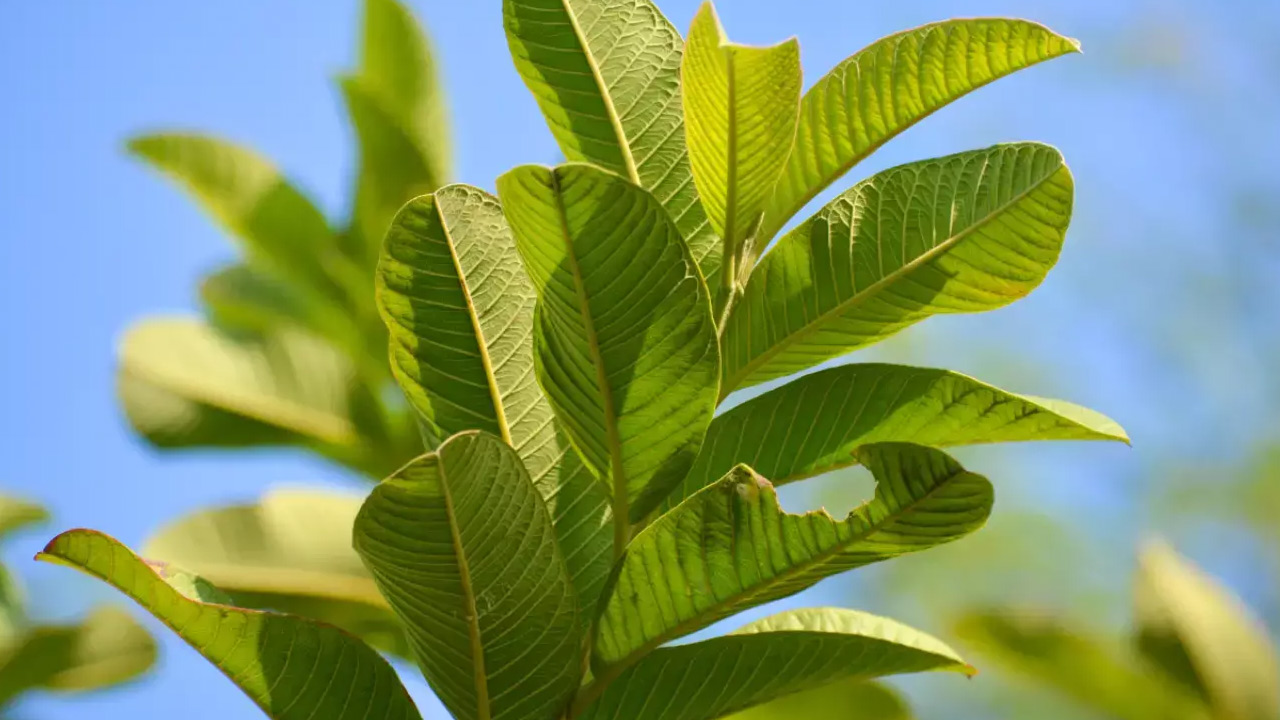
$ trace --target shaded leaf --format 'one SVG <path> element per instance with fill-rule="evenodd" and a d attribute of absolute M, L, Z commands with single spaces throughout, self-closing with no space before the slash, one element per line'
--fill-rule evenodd
<path fill-rule="evenodd" d="M 771 200 L 760 233 L 759 248 L 814 197 L 883 144 L 943 106 L 981 86 L 1039 62 L 1079 51 L 1079 44 L 1031 21 L 986 18 L 949 20 L 884 37 L 840 63 L 803 95 L 795 146 Z"/>
<path fill-rule="evenodd" d="M 759 48 L 729 43 L 711 2 L 705 2 L 693 21 L 683 59 L 682 72 L 685 117 L 691 163 L 697 188 L 710 221 L 725 243 L 724 261 L 730 269 L 724 276 L 729 283 L 736 283 L 741 250 L 755 230 L 794 141 L 802 80 L 799 44 L 794 38 L 773 47 Z"/>
<path fill-rule="evenodd" d="M 1012 394 L 953 371 L 884 364 L 850 364 L 815 372 L 752 399 L 714 418 L 691 472 L 665 501 L 668 508 L 713 482 L 739 463 L 748 465 L 778 486 L 855 464 L 852 450 L 862 444 L 891 441 L 941 447 L 981 443 L 1045 440 L 1128 440 L 1123 428 L 1103 415 L 1071 403 Z"/>
<path fill-rule="evenodd" d="M 877 481 L 876 496 L 840 522 L 822 510 L 801 515 L 784 513 L 772 485 L 743 465 L 653 522 L 633 540 L 611 580 L 599 621 L 594 657 L 600 665 L 629 664 L 660 645 L 740 611 L 793 594 L 837 573 L 956 540 L 983 526 L 991 509 L 994 491 L 985 477 L 965 471 L 955 460 L 939 450 L 899 442 L 859 447 L 858 459 L 870 469 Z"/>
<path fill-rule="evenodd" d="M 455 718 L 549 718 L 562 709 L 578 682 L 583 642 L 570 579 L 559 552 L 549 516 L 516 453 L 498 438 L 477 431 L 454 435 L 437 450 L 414 461 L 376 487 L 356 517 L 355 548 L 368 565 L 383 594 L 403 621 L 410 643 L 427 680 Z"/>
<path fill-rule="evenodd" d="M 53 539 L 37 559 L 67 565 L 109 583 L 157 617 L 235 682 L 269 717 L 278 720 L 342 720 L 421 717 L 389 664 L 372 649 L 334 627 L 293 616 L 240 609 L 227 605 L 225 596 L 203 580 L 165 567 L 149 566 L 117 541 L 94 531 L 72 530 Z"/>
<path fill-rule="evenodd" d="M 413 201 L 399 212 L 388 234 L 378 272 L 378 302 L 391 335 L 391 364 L 397 379 L 424 422 L 441 438 L 475 428 L 499 436 L 516 450 L 550 508 L 561 547 L 583 607 L 593 607 L 610 569 L 612 536 L 608 488 L 587 470 L 555 424 L 553 410 L 536 384 L 532 344 L 535 293 L 522 265 L 514 241 L 497 199 L 475 188 L 455 184 Z"/>
<path fill-rule="evenodd" d="M 534 341 L 537 377 L 561 425 L 586 462 L 601 477 L 611 480 L 615 518 L 621 523 L 643 517 L 685 475 L 696 454 L 714 410 L 718 361 L 716 334 L 706 287 L 675 226 L 652 195 L 618 176 L 588 165 L 572 164 L 553 169 L 525 165 L 499 177 L 498 188 L 525 267 L 538 294 Z"/>
<path fill-rule="evenodd" d="M 913 716 L 904 700 L 893 690 L 883 683 L 859 681 L 840 681 L 812 690 L 786 696 L 768 703 L 728 716 L 729 720 L 793 720 L 803 718 L 838 718 L 842 720 L 912 720 Z"/>
<path fill-rule="evenodd" d="M 259 503 L 200 510 L 164 527 L 146 543 L 143 555 L 194 572 L 228 594 L 238 606 L 279 610 L 320 620 L 360 636 L 373 646 L 408 657 L 401 625 L 379 592 L 369 572 L 351 546 L 352 528 L 362 499 L 350 495 L 311 490 L 286 490 L 267 493 Z"/>
<path fill-rule="evenodd" d="M 988 311 L 1023 297 L 1038 285 L 1057 260 L 1072 210 L 1073 180 L 1058 150 L 1034 142 L 1004 145 L 895 167 L 858 184 L 784 237 L 754 270 L 743 297 L 730 317 L 724 333 L 722 393 L 793 373 L 885 338 L 933 314 Z"/>
<path fill-rule="evenodd" d="M 566 159 L 594 164 L 622 175 L 651 191 L 675 222 L 705 276 L 713 277 L 720 267 L 720 247 L 695 190 L 687 152 L 680 86 L 681 59 L 684 43 L 679 33 L 650 0 L 504 0 L 504 19 L 509 46 L 516 67 L 538 103 Z"/>
<path fill-rule="evenodd" d="M 892 620 L 852 610 L 829 608 L 786 612 L 752 623 L 732 634 L 697 643 L 656 650 L 620 676 L 582 716 L 587 720 L 623 719 L 708 720 L 778 698 L 844 680 L 863 680 L 894 674 L 939 670 L 972 671 L 953 650 L 934 638 Z"/>
<path fill-rule="evenodd" d="M 28 632 L 22 641 L 6 650 L 0 648 L 0 707 L 24 691 L 41 689 L 62 692 L 78 692 L 98 689 L 130 681 L 149 670 L 155 663 L 157 648 L 149 633 L 125 611 L 111 607 L 102 607 L 93 611 L 81 624 L 37 627 Z"/>
<path fill-rule="evenodd" d="M 1206 695 L 1215 716 L 1235 720 L 1274 720 L 1280 717 L 1280 663 L 1265 628 L 1231 592 L 1166 546 L 1157 544 L 1147 547 L 1142 555 L 1137 583 L 1139 634 L 1148 638 L 1144 646 L 1148 658 L 1157 647 L 1168 653 L 1171 641 L 1181 645 L 1181 657 L 1173 655 L 1174 661 L 1189 662 L 1198 682 L 1189 686 L 1189 690 Z M 1167 671 L 1171 668 L 1170 655 L 1156 654 L 1157 663 Z M 1173 672 L 1173 679 L 1186 681 L 1185 673 Z M 1163 639 L 1162 645 L 1152 645 L 1152 639 Z"/>
<path fill-rule="evenodd" d="M 1180 691 L 1177 687 L 1147 673 L 1119 648 L 1093 637 L 1084 629 L 1070 627 L 1048 617 L 1008 612 L 970 612 L 955 622 L 954 633 L 977 652 L 1011 672 L 1034 680 L 1087 707 L 1121 720 L 1206 720 L 1209 716 L 1195 698 Z"/>

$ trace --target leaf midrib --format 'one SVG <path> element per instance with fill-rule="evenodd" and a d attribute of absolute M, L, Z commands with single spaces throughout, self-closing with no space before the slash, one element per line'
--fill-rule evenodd
<path fill-rule="evenodd" d="M 754 589 L 745 590 L 729 597 L 679 623 L 641 646 L 618 661 L 618 665 L 629 667 L 641 658 L 667 642 L 704 627 L 708 618 L 714 618 L 716 609 L 751 601 L 767 591 L 827 562 L 846 551 L 849 546 L 862 541 L 883 529 L 885 525 L 899 520 L 917 509 L 919 505 L 930 499 L 940 490 L 949 486 L 962 476 L 973 475 L 966 470 L 960 469 L 919 497 L 877 523 L 873 524 L 857 536 L 835 544 L 830 548 L 785 570 Z M 841 525 L 849 522 L 860 512 L 874 504 L 878 498 L 873 498 L 854 509 L 841 521 L 830 518 L 834 524 Z M 829 515 L 824 509 L 799 516 L 816 515 Z"/>
<path fill-rule="evenodd" d="M 796 331 L 788 335 L 746 364 L 723 384 L 720 400 L 722 400 L 761 367 L 786 349 L 822 329 L 826 323 L 872 298 L 885 288 L 944 254 L 1030 195 L 1058 175 L 1064 165 L 1059 158 L 1053 170 L 997 207 L 980 219 L 854 295 L 819 316 Z"/>
<path fill-rule="evenodd" d="M 437 463 L 440 479 L 439 483 L 447 517 L 450 535 L 458 565 L 460 586 L 463 594 L 473 673 L 473 681 L 476 693 L 477 720 L 491 720 L 492 716 L 490 706 L 487 675 L 476 598 L 471 582 L 470 572 L 465 549 L 459 532 L 459 522 L 448 481 L 444 458 L 439 456 Z"/>
<path fill-rule="evenodd" d="M 601 70 L 593 54 L 588 40 L 580 25 L 569 0 L 561 0 L 561 4 L 590 69 L 615 134 L 628 179 L 635 185 L 641 185 L 637 167 L 618 112 L 607 84 L 604 80 Z"/>
<path fill-rule="evenodd" d="M 504 443 L 512 445 L 511 433 L 505 412 L 504 404 L 488 349 L 487 341 L 478 316 L 467 277 L 457 252 L 453 236 L 449 228 L 447 218 L 437 196 L 433 194 L 432 199 L 434 209 L 440 219 L 442 232 L 459 281 L 459 285 L 465 301 L 468 317 L 474 332 L 482 365 L 501 438 Z"/>

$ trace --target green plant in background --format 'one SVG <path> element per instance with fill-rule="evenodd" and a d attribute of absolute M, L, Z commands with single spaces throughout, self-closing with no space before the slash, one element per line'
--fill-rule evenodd
<path fill-rule="evenodd" d="M 386 325 L 391 370 L 407 401 L 406 418 L 372 384 L 378 359 L 359 294 L 375 224 L 356 221 L 328 245 L 261 261 L 265 282 L 210 305 L 215 326 L 178 365 L 219 381 L 201 393 L 126 355 L 122 384 L 134 423 L 160 444 L 243 444 L 258 436 L 302 445 L 369 472 L 393 460 L 403 429 L 416 424 L 430 452 L 403 465 L 361 502 L 322 502 L 306 493 L 276 494 L 257 506 L 213 510 L 172 525 L 146 553 L 170 564 L 149 565 L 107 536 L 81 529 L 55 537 L 42 555 L 110 582 L 174 628 L 274 718 L 417 717 L 391 668 L 370 646 L 326 623 L 353 629 L 376 647 L 412 656 L 445 706 L 458 718 L 714 718 L 746 709 L 767 716 L 775 700 L 823 703 L 845 691 L 877 697 L 887 716 L 904 712 L 887 691 L 860 682 L 888 674 L 969 667 L 942 642 L 886 618 L 835 608 L 788 611 L 698 643 L 666 645 L 734 614 L 808 588 L 827 576 L 962 538 L 986 522 L 995 490 L 939 448 L 962 444 L 1055 439 L 1126 440 L 1116 423 L 1070 403 L 1015 395 L 953 372 L 882 364 L 845 365 L 814 372 L 735 405 L 730 393 L 811 369 L 933 315 L 1000 308 L 1034 290 L 1057 260 L 1071 213 L 1073 181 L 1058 151 L 1036 143 L 1009 144 L 896 167 L 858 183 L 776 242 L 773 237 L 806 203 L 883 143 L 951 100 L 1013 71 L 1078 50 L 1075 43 L 1031 22 L 998 19 L 954 20 L 891 36 L 850 57 L 803 95 L 797 42 L 759 49 L 728 43 L 709 3 L 697 14 L 687 42 L 648 0 L 504 0 L 504 18 L 512 55 L 569 163 L 555 168 L 522 165 L 497 180 L 498 197 L 469 186 L 449 185 L 405 204 L 385 235 L 371 296 Z M 784 512 L 774 487 L 859 463 L 877 480 L 876 497 L 844 518 Z M 234 228 L 256 228 L 298 203 L 267 204 L 281 192 L 271 183 L 248 204 L 211 203 Z M 360 177 L 374 198 L 392 173 L 371 168 Z M 287 302 L 267 302 L 278 289 L 305 286 Z M 229 350 L 246 337 L 258 348 L 246 356 Z M 296 610 L 294 615 L 237 608 L 233 604 Z M 212 569 L 213 584 L 178 568 Z M 355 393 L 329 377 L 354 377 Z M 336 443 L 346 429 L 362 439 Z M 302 410 L 301 396 L 324 402 Z"/>
<path fill-rule="evenodd" d="M 70 693 L 92 691 L 127 682 L 147 672 L 155 662 L 156 646 L 149 633 L 121 609 L 105 606 L 94 609 L 81 623 L 72 625 L 33 624 L 27 616 L 22 588 L 4 565 L 0 563 L 0 718 L 24 694 L 35 691 Z M 44 508 L 15 498 L 0 496 L 0 541 L 21 530 L 45 522 L 48 517 Z"/>
<path fill-rule="evenodd" d="M 1014 673 L 1072 699 L 1104 717 L 1128 720 L 1275 720 L 1280 717 L 1280 662 L 1263 626 L 1237 598 L 1210 577 L 1163 545 L 1153 545 L 1143 553 L 1135 587 L 1135 627 L 1129 643 L 1116 642 L 1086 625 L 1062 618 L 1001 608 L 969 613 L 956 622 L 956 633 L 980 653 Z"/>

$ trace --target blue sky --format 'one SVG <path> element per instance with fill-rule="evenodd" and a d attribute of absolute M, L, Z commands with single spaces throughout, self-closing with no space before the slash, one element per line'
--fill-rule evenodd
<path fill-rule="evenodd" d="M 1280 110 L 1279 8 L 1266 2 L 1062 0 L 957 0 L 917 2 L 789 2 L 726 0 L 719 9 L 729 32 L 739 42 L 771 43 L 793 34 L 801 39 L 808 84 L 850 53 L 887 33 L 952 16 L 1009 15 L 1034 19 L 1082 40 L 1086 52 L 1021 73 L 962 100 L 901 137 L 854 171 L 851 180 L 900 162 L 1011 140 L 1038 139 L 1061 147 L 1077 179 L 1077 215 L 1061 264 L 1041 291 L 1014 307 L 987 315 L 937 319 L 907 333 L 885 351 L 970 372 L 1014 390 L 1071 399 L 1104 410 L 1128 426 L 1136 447 L 1036 447 L 1035 477 L 1009 480 L 1010 507 L 1033 507 L 1072 523 L 1096 522 L 1104 539 L 1120 548 L 1103 575 L 1122 583 L 1136 538 L 1165 527 L 1146 502 L 1164 467 L 1232 460 L 1280 428 L 1280 380 L 1276 378 L 1280 214 L 1277 210 Z M 5 462 L 0 487 L 47 502 L 57 514 L 54 526 L 20 537 L 4 554 L 24 574 L 44 618 L 69 618 L 111 592 L 60 569 L 33 566 L 28 557 L 57 528 L 91 525 L 135 545 L 164 520 L 204 505 L 251 499 L 271 484 L 325 483 L 355 487 L 341 473 L 292 453 L 159 456 L 132 437 L 113 400 L 113 347 L 125 326 L 145 313 L 194 311 L 194 280 L 233 257 L 233 246 L 191 203 L 122 151 L 131 133 L 158 128 L 205 129 L 253 146 L 271 158 L 338 217 L 352 167 L 351 139 L 332 80 L 353 61 L 358 10 L 356 0 L 190 3 L 0 2 L 0 69 L 6 100 L 0 116 L 0 313 L 7 337 L 0 354 Z M 507 56 L 499 0 L 411 2 L 433 34 L 451 99 L 457 179 L 491 189 L 494 177 L 517 163 L 555 161 L 557 149 Z M 253 716 L 254 709 L 219 673 L 174 638 L 164 634 L 164 664 L 147 682 L 90 699 L 37 698 L 20 716 L 45 719 L 161 717 L 177 711 L 187 720 Z M 1247 566 L 1262 553 L 1246 536 L 1216 544 L 1188 536 L 1189 550 L 1255 601 L 1280 603 Z M 679 27 L 686 28 L 697 6 L 693 0 L 664 0 L 658 3 Z M 796 602 L 848 602 L 836 586 L 822 586 Z"/>

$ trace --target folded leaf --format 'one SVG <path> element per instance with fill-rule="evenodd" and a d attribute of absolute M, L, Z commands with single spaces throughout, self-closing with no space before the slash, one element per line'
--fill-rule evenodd
<path fill-rule="evenodd" d="M 494 436 L 470 431 L 451 437 L 436 452 L 419 458 L 376 487 L 356 517 L 355 548 L 369 566 L 380 589 L 400 617 L 424 675 L 449 711 L 459 718 L 550 718 L 562 709 L 578 683 L 583 643 L 573 589 L 547 512 L 519 458 L 510 447 Z"/>
<path fill-rule="evenodd" d="M 260 342 L 234 340 L 195 320 L 179 318 L 150 319 L 132 327 L 121 344 L 118 382 L 122 401 L 130 421 L 147 439 L 160 446 L 276 444 L 319 442 L 343 447 L 357 443 L 356 431 L 349 417 L 348 398 L 354 374 L 347 358 L 323 341 L 298 331 L 283 331 Z"/>
<path fill-rule="evenodd" d="M 863 680 L 894 674 L 939 670 L 974 672 L 949 647 L 929 636 L 894 621 L 856 611 L 831 608 L 794 611 L 772 616 L 747 626 L 730 635 L 696 643 L 657 650 L 623 673 L 581 717 L 585 720 L 709 720 L 771 700 L 843 680 Z"/>
<path fill-rule="evenodd" d="M 235 682 L 269 717 L 275 720 L 421 718 L 388 662 L 363 643 L 333 627 L 289 615 L 246 610 L 226 605 L 227 597 L 200 578 L 165 567 L 150 566 L 112 538 L 90 530 L 74 530 L 55 537 L 36 559 L 68 565 L 113 585 L 163 622 Z"/>
<path fill-rule="evenodd" d="M 768 208 L 757 245 L 759 249 L 809 201 L 879 147 L 941 107 L 983 85 L 1042 61 L 1080 51 L 1077 41 L 1060 36 L 1038 24 L 1021 20 L 987 18 L 950 20 L 885 37 L 843 61 L 804 94 L 795 144 Z"/>
<path fill-rule="evenodd" d="M 1168 651 L 1170 642 L 1178 643 L 1198 682 L 1187 689 L 1206 697 L 1215 717 L 1237 720 L 1275 720 L 1280 717 L 1280 660 L 1263 624 L 1228 590 L 1164 545 L 1151 545 L 1142 555 L 1138 577 L 1138 618 L 1140 637 L 1146 637 L 1143 647 L 1150 659 L 1157 646 Z M 1156 655 L 1157 664 L 1169 671 L 1168 656 Z M 1164 639 L 1163 645 L 1152 645 L 1154 639 Z M 1173 679 L 1186 681 L 1173 672 Z"/>
<path fill-rule="evenodd" d="M 728 720 L 793 720 L 801 718 L 838 718 L 842 720 L 912 720 L 913 716 L 906 703 L 894 690 L 879 682 L 856 681 L 839 681 L 810 691 L 789 695 L 762 705 L 728 716 Z"/>
<path fill-rule="evenodd" d="M 565 157 L 570 161 L 591 163 L 622 175 L 651 191 L 672 217 L 706 277 L 714 277 L 720 266 L 720 245 L 697 196 L 687 153 L 680 85 L 681 56 L 685 42 L 651 0 L 504 0 L 504 18 L 509 46 L 516 67 L 538 103 Z"/>
<path fill-rule="evenodd" d="M 772 485 L 743 465 L 653 522 L 633 540 L 610 582 L 598 626 L 594 657 L 599 665 L 629 664 L 659 646 L 747 608 L 799 592 L 822 579 L 841 572 L 955 540 L 981 527 L 992 509 L 993 489 L 985 477 L 965 471 L 955 460 L 938 450 L 898 442 L 863 446 L 856 453 L 877 479 L 876 496 L 838 522 L 823 510 L 795 516 L 782 511 Z"/>
<path fill-rule="evenodd" d="M 1057 261 L 1071 213 L 1074 181 L 1057 150 L 1032 142 L 1006 145 L 895 167 L 856 185 L 783 238 L 754 271 L 744 295 L 728 321 L 724 339 L 722 393 L 793 373 L 885 338 L 933 314 L 983 311 L 1001 307 L 1031 292 Z"/>
<path fill-rule="evenodd" d="M 0 648 L 0 708 L 24 691 L 39 689 L 66 692 L 89 691 L 129 681 L 148 671 L 154 665 L 157 652 L 154 640 L 128 613 L 116 608 L 104 607 L 95 610 L 79 625 L 42 626 L 32 629 L 21 642 L 7 649 Z"/>
<path fill-rule="evenodd" d="M 593 607 L 610 569 L 612 532 L 609 516 L 609 489 L 587 470 L 555 424 L 554 412 L 535 381 L 532 341 L 536 293 L 523 268 L 513 238 L 497 199 L 473 187 L 454 185 L 410 202 L 396 217 L 389 232 L 378 271 L 378 303 L 391 334 L 391 367 L 411 404 L 439 438 L 475 428 L 499 436 L 515 448 L 550 508 L 564 555 L 583 607 Z"/>
<path fill-rule="evenodd" d="M 269 492 L 259 503 L 202 510 L 170 524 L 147 541 L 143 555 L 194 572 L 228 594 L 238 606 L 279 610 L 323 621 L 352 633 L 379 648 L 408 657 L 401 625 L 376 587 L 369 572 L 351 546 L 352 528 L 362 499 L 350 495 L 310 490 L 286 490 Z"/>
<path fill-rule="evenodd" d="M 525 267 L 538 294 L 534 341 L 537 377 L 562 427 L 589 466 L 612 484 L 615 518 L 636 520 L 653 508 L 688 471 L 714 411 L 718 362 L 716 333 L 707 289 L 675 226 L 651 194 L 611 173 L 586 165 L 572 164 L 553 169 L 530 166 L 515 169 L 498 179 L 498 188 Z"/>
<path fill-rule="evenodd" d="M 270 269 L 271 274 L 287 280 L 308 293 L 313 302 L 328 302 L 337 313 L 351 297 L 356 271 L 340 251 L 337 240 L 324 215 L 269 162 L 251 150 L 208 136 L 173 133 L 138 136 L 129 142 L 129 150 L 182 184 L 231 235 L 240 240 L 252 261 Z"/>
<path fill-rule="evenodd" d="M 1087 629 L 1070 627 L 1050 618 L 1007 612 L 970 612 L 956 622 L 954 632 L 977 652 L 1014 673 L 1030 678 L 1087 707 L 1119 720 L 1209 720 L 1204 707 L 1178 687 L 1143 671 L 1123 650 L 1093 637 Z"/>
<path fill-rule="evenodd" d="M 740 250 L 755 232 L 774 186 L 790 152 L 795 135 L 802 80 L 799 44 L 794 38 L 773 47 L 759 48 L 729 43 L 711 2 L 705 2 L 693 21 L 682 64 L 685 119 L 690 157 L 697 188 L 713 228 L 724 239 L 725 261 L 731 270 L 723 275 L 731 283 L 736 283 Z"/>
<path fill-rule="evenodd" d="M 714 418 L 689 475 L 664 502 L 670 508 L 727 473 L 735 464 L 746 464 L 778 486 L 855 464 L 852 450 L 862 444 L 893 441 L 940 447 L 982 443 L 1046 440 L 1128 440 L 1122 428 L 1101 414 L 1063 401 L 1041 399 L 1009 393 L 956 372 L 885 364 L 850 364 L 816 372 L 765 393 Z"/>

